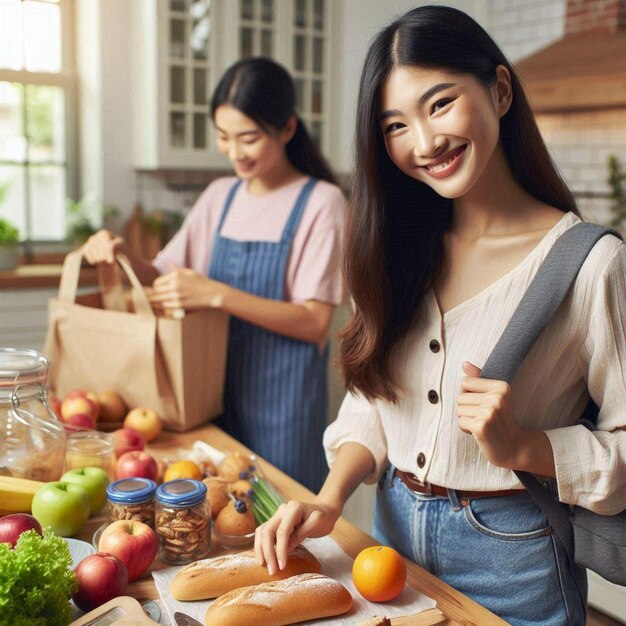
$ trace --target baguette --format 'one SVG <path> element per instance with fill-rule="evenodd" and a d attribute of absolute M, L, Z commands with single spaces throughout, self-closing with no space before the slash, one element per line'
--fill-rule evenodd
<path fill-rule="evenodd" d="M 258 565 L 254 551 L 252 550 L 199 560 L 184 567 L 175 575 L 170 587 L 170 592 L 175 599 L 181 601 L 190 601 L 214 598 L 234 589 L 266 582 L 282 580 L 298 574 L 321 572 L 321 564 L 305 547 L 299 546 L 288 557 L 286 567 L 270 576 L 266 566 Z"/>
<path fill-rule="evenodd" d="M 348 612 L 352 607 L 352 598 L 349 592 L 342 584 L 331 578 L 320 574 L 301 574 L 284 580 L 265 583 L 234 590 L 221 596 L 209 607 L 205 616 L 205 626 L 240 626 L 244 624 L 254 624 L 254 626 L 282 626 L 295 623 L 340 615 Z"/>

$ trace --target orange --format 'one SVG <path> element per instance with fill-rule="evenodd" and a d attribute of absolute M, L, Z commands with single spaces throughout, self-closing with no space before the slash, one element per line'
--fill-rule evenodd
<path fill-rule="evenodd" d="M 406 567 L 403 557 L 392 548 L 385 546 L 374 546 L 362 550 L 357 556 L 354 562 L 352 572 L 354 584 L 363 597 L 374 602 L 384 602 L 389 601 L 397 597 L 403 589 L 406 581 Z"/>
<path fill-rule="evenodd" d="M 173 463 L 167 467 L 164 474 L 163 481 L 166 482 L 173 480 L 185 478 L 200 480 L 203 478 L 203 474 L 197 464 L 192 461 L 186 460 L 181 460 Z"/>

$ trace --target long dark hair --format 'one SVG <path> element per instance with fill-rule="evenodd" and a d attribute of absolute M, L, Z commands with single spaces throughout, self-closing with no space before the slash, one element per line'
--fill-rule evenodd
<path fill-rule="evenodd" d="M 217 107 L 225 104 L 229 104 L 253 120 L 267 132 L 283 129 L 292 115 L 296 114 L 295 109 L 295 91 L 292 79 L 284 68 L 270 59 L 259 57 L 239 61 L 228 68 L 216 87 L 211 100 L 211 115 L 214 120 Z M 330 168 L 311 139 L 301 119 L 297 116 L 297 127 L 294 135 L 286 147 L 287 159 L 300 171 L 313 177 L 337 184 L 336 180 Z"/>
<path fill-rule="evenodd" d="M 395 402 L 398 388 L 391 364 L 392 351 L 409 330 L 427 290 L 432 287 L 443 260 L 443 236 L 450 223 L 453 201 L 441 197 L 426 185 L 402 173 L 389 158 L 379 124 L 380 91 L 392 70 L 399 66 L 419 66 L 473 75 L 484 86 L 495 84 L 497 65 L 504 65 L 511 74 L 513 98 L 510 108 L 500 121 L 500 140 L 514 178 L 532 196 L 564 211 L 578 212 L 572 195 L 556 170 L 541 137 L 523 89 L 510 63 L 488 34 L 469 16 L 456 9 L 440 6 L 421 6 L 410 11 L 379 32 L 370 45 L 362 71 L 356 117 L 358 121 L 355 138 L 355 172 L 347 217 L 343 262 L 344 280 L 356 311 L 343 333 L 341 360 L 348 390 L 361 392 L 368 399 L 383 398 Z"/>

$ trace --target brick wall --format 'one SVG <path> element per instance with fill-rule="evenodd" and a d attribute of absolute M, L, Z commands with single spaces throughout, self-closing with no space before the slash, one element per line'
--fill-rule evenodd
<path fill-rule="evenodd" d="M 588 198 L 584 194 L 598 194 L 607 193 L 609 189 L 607 182 L 608 171 L 607 160 L 610 155 L 615 155 L 626 168 L 626 110 L 609 110 L 539 116 L 538 121 L 541 131 L 550 151 L 566 182 L 575 193 L 580 192 L 578 203 L 585 217 L 593 221 L 608 222 L 610 218 L 608 198 Z"/>
<path fill-rule="evenodd" d="M 516 0 L 512 2 L 508 0 L 487 0 L 483 23 L 511 61 L 516 61 L 544 47 L 563 36 L 565 25 L 566 0 Z"/>
<path fill-rule="evenodd" d="M 626 0 L 567 0 L 565 29 L 567 34 L 594 33 L 603 33 L 614 32 L 619 28 L 626 25 Z"/>
<path fill-rule="evenodd" d="M 610 218 L 609 199 L 588 196 L 608 193 L 607 177 L 608 173 L 607 159 L 613 153 L 626 168 L 626 109 L 575 113 L 543 115 L 537 118 L 540 129 L 552 156 L 566 182 L 575 193 L 581 210 L 587 219 L 606 223 Z M 552 43 L 565 35 L 566 30 L 580 32 L 593 26 L 609 30 L 619 23 L 626 25 L 626 0 L 550 0 L 546 2 L 535 0 L 487 0 L 485 25 L 513 63 Z"/>

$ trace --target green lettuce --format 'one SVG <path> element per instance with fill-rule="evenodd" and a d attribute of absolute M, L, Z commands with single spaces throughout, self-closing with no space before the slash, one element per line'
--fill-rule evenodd
<path fill-rule="evenodd" d="M 42 539 L 34 529 L 20 535 L 14 550 L 6 543 L 0 543 L 0 626 L 65 626 L 72 620 L 72 611 L 69 599 L 77 586 L 74 573 L 71 569 L 72 561 L 67 543 L 47 528 Z"/>

